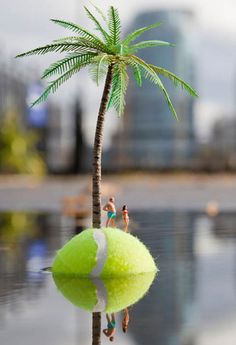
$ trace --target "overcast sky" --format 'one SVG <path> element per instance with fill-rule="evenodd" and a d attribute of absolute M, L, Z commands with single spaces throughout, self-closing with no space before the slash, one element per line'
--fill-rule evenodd
<path fill-rule="evenodd" d="M 124 28 L 125 30 L 136 14 L 143 10 L 169 8 L 182 8 L 194 11 L 195 19 L 193 24 L 196 32 L 197 54 L 196 58 L 197 78 L 197 86 L 200 96 L 197 106 L 197 126 L 201 125 L 204 120 L 204 126 L 199 130 L 204 132 L 204 128 L 209 128 L 207 121 L 211 123 L 220 112 L 232 113 L 235 105 L 236 83 L 236 0 L 191 0 L 116 0 L 110 1 L 93 1 L 105 11 L 107 6 L 112 4 L 119 9 Z M 88 26 L 89 22 L 84 13 L 83 5 L 89 5 L 89 1 L 63 0 L 0 0 L 1 8 L 1 21 L 0 40 L 3 53 L 8 59 L 18 53 L 51 41 L 56 38 L 67 35 L 66 31 L 49 21 L 50 18 L 60 18 L 74 21 Z M 53 57 L 36 57 L 22 61 L 12 59 L 13 63 L 27 68 L 36 65 L 43 70 Z"/>

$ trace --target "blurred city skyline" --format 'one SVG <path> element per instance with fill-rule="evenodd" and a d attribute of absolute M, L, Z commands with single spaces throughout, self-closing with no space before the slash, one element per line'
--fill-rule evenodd
<path fill-rule="evenodd" d="M 193 46 L 196 63 L 196 87 L 200 96 L 195 108 L 195 123 L 197 134 L 203 141 L 208 136 L 215 120 L 221 116 L 228 117 L 234 115 L 235 111 L 236 75 L 236 26 L 234 18 L 236 3 L 232 0 L 226 0 L 223 5 L 212 1 L 194 0 L 190 2 L 186 0 L 157 1 L 151 0 L 137 2 L 130 0 L 128 3 L 124 1 L 103 1 L 102 6 L 95 1 L 95 4 L 106 10 L 107 6 L 112 5 L 116 6 L 119 10 L 123 26 L 123 34 L 138 13 L 144 11 L 166 9 L 180 9 L 192 11 L 194 15 L 193 24 L 194 29 L 190 34 L 193 40 Z M 88 1 L 78 3 L 74 0 L 68 0 L 65 5 L 64 1 L 46 0 L 42 3 L 37 0 L 33 2 L 27 0 L 20 5 L 15 1 L 9 3 L 1 1 L 2 27 L 0 38 L 3 54 L 2 58 L 20 69 L 29 70 L 30 75 L 34 69 L 40 75 L 50 62 L 56 60 L 54 55 L 14 60 L 14 56 L 18 53 L 49 42 L 56 38 L 66 35 L 66 31 L 50 22 L 49 18 L 61 18 L 81 23 L 81 25 L 90 27 L 89 21 L 84 14 L 83 5 L 91 6 Z M 93 141 L 95 116 L 97 111 L 101 93 L 88 79 L 87 74 L 83 73 L 80 78 L 75 78 L 69 82 L 56 94 L 51 97 L 52 102 L 67 103 L 79 95 L 84 109 L 86 136 L 89 143 Z M 117 125 L 116 115 L 112 114 L 107 119 L 106 141 L 108 142 Z M 89 105 L 89 98 L 93 94 L 94 103 Z"/>

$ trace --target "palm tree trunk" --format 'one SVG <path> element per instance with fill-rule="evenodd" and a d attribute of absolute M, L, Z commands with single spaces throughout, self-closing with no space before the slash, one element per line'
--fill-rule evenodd
<path fill-rule="evenodd" d="M 105 115 L 112 83 L 113 64 L 109 65 L 104 88 L 99 111 L 97 121 L 95 136 L 93 152 L 93 189 L 92 193 L 93 203 L 93 210 L 92 214 L 93 220 L 93 228 L 101 228 L 101 164 L 102 150 L 103 134 Z M 98 312 L 93 313 L 92 328 L 92 345 L 101 345 L 101 314 L 102 313 Z"/>
<path fill-rule="evenodd" d="M 108 68 L 104 89 L 101 102 L 98 116 L 97 121 L 93 153 L 93 190 L 92 194 L 93 200 L 93 228 L 101 228 L 101 162 L 102 150 L 103 134 L 105 115 L 106 110 L 109 98 L 109 94 L 111 89 L 112 81 L 113 67 L 113 63 Z"/>

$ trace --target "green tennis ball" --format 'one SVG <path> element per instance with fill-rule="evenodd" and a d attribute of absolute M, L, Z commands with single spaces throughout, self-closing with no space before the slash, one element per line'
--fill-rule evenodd
<path fill-rule="evenodd" d="M 111 278 L 83 278 L 73 277 L 66 275 L 53 274 L 54 281 L 57 287 L 66 299 L 76 306 L 91 312 L 118 312 L 131 305 L 132 305 L 142 298 L 148 291 L 155 277 L 155 272 L 148 273 L 133 275 L 127 277 Z"/>
<path fill-rule="evenodd" d="M 112 228 L 105 228 L 101 229 L 88 229 L 74 237 L 59 250 L 54 260 L 52 267 L 52 272 L 56 273 L 81 276 L 86 277 L 112 277 L 125 276 L 149 272 L 156 272 L 157 268 L 151 255 L 143 243 L 135 237 L 121 230 Z"/>

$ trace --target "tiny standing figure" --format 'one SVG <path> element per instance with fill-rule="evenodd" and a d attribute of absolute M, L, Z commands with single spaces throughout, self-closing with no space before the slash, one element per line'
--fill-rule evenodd
<path fill-rule="evenodd" d="M 116 329 L 116 326 L 115 317 L 114 313 L 112 313 L 110 318 L 108 314 L 106 314 L 107 324 L 107 328 L 105 329 L 103 329 L 103 333 L 108 337 L 111 342 L 112 340 L 113 342 Z"/>
<path fill-rule="evenodd" d="M 124 314 L 122 322 L 122 329 L 124 333 L 127 333 L 129 322 L 129 313 L 128 308 L 125 308 L 124 310 Z"/>
<path fill-rule="evenodd" d="M 127 232 L 128 232 L 129 218 L 127 205 L 124 205 L 122 209 L 122 212 L 124 224 L 124 231 Z"/>
<path fill-rule="evenodd" d="M 115 198 L 114 197 L 110 197 L 108 202 L 107 203 L 103 208 L 103 210 L 107 212 L 107 217 L 106 226 L 107 228 L 110 224 L 113 228 L 114 227 L 116 226 L 115 222 L 116 214 L 116 210 L 114 202 L 115 202 Z"/>

